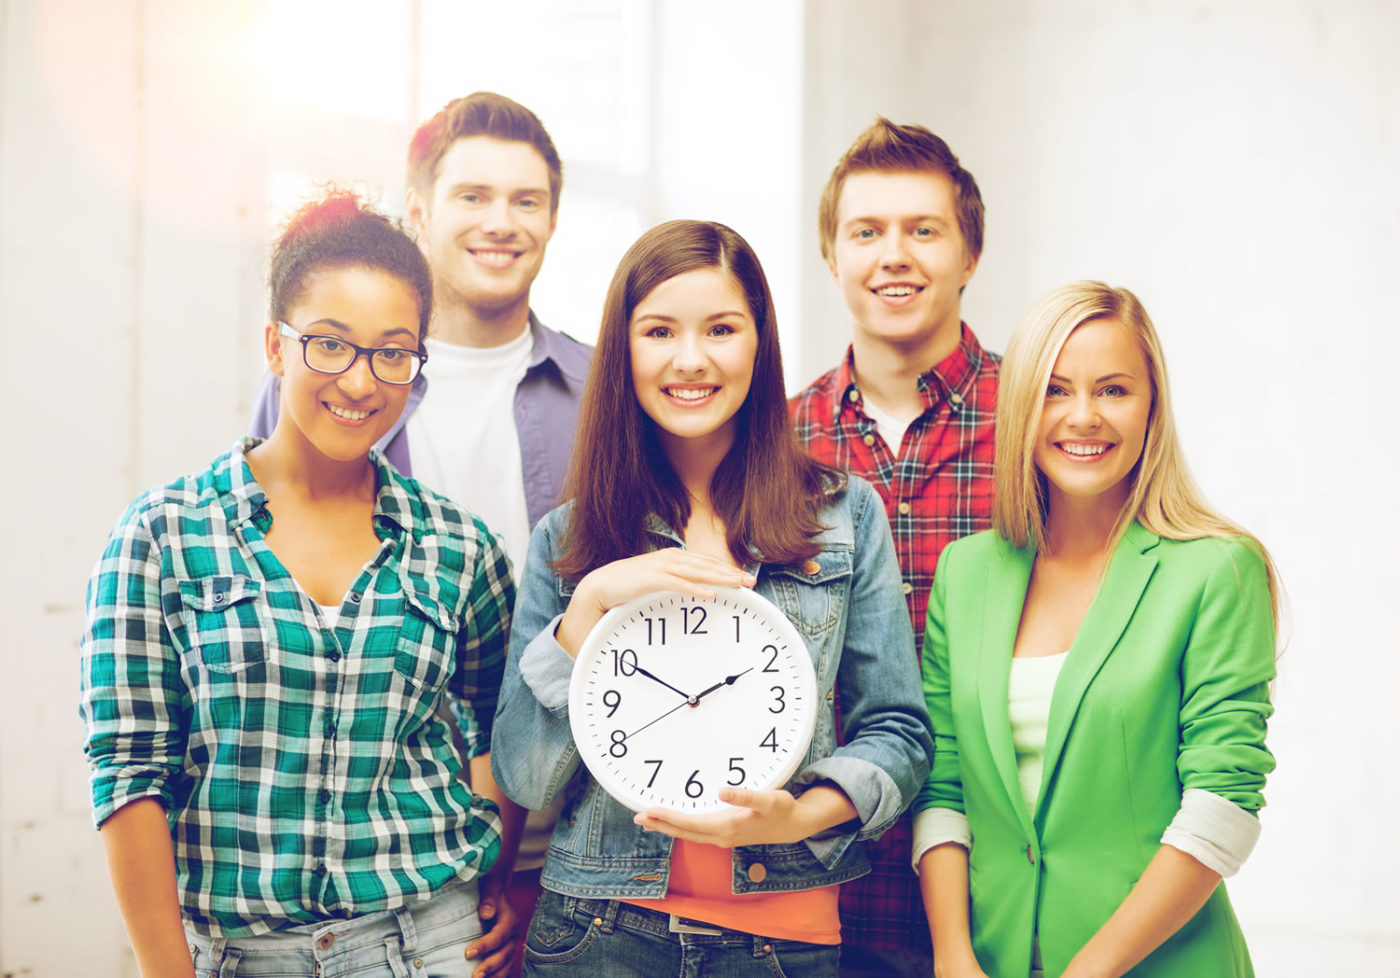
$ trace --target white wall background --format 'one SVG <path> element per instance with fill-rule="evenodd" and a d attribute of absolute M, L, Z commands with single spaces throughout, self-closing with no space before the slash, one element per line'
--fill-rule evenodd
<path fill-rule="evenodd" d="M 414 125 L 450 98 L 481 87 L 503 91 L 537 110 L 558 143 L 567 168 L 559 231 L 535 296 L 545 321 L 590 338 L 615 260 L 643 227 L 677 215 L 723 219 L 753 240 L 774 281 L 792 388 L 834 363 L 844 346 L 844 313 L 815 248 L 816 196 L 838 154 L 877 112 L 939 131 L 978 178 L 988 205 L 987 247 L 964 309 L 986 346 L 999 350 L 1020 312 L 1044 289 L 1076 277 L 1100 277 L 1138 292 L 1165 338 L 1184 443 L 1207 493 L 1273 547 L 1293 602 L 1293 637 L 1282 664 L 1270 741 L 1278 757 L 1259 849 L 1231 888 L 1261 976 L 1400 975 L 1400 772 L 1391 743 L 1400 738 L 1400 636 L 1392 611 L 1399 578 L 1382 546 L 1397 493 L 1400 180 L 1400 6 L 1379 0 L 1065 1 L 887 0 L 693 4 L 646 0 L 495 4 L 433 0 L 335 3 L 334 12 L 281 0 L 0 0 L 0 361 L 14 445 L 0 500 L 0 975 L 106 977 L 132 974 L 88 806 L 74 696 L 83 586 L 109 525 L 136 491 L 202 465 L 240 432 L 258 373 L 264 251 L 276 218 L 312 178 L 362 181 L 398 208 L 404 147 Z"/>

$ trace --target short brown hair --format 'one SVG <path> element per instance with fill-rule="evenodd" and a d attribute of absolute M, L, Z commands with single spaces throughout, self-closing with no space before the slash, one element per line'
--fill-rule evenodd
<path fill-rule="evenodd" d="M 556 213 L 562 181 L 562 168 L 558 152 L 543 125 L 533 112 L 505 96 L 490 92 L 477 92 L 450 102 L 416 131 L 410 143 L 407 161 L 407 185 L 426 201 L 430 199 L 441 158 L 457 140 L 475 136 L 487 136 L 502 140 L 527 143 L 541 155 L 549 172 L 551 214 Z"/>
<path fill-rule="evenodd" d="M 876 121 L 859 135 L 832 171 L 820 199 L 818 217 L 821 252 L 825 261 L 832 263 L 839 200 L 846 180 L 851 174 L 871 171 L 886 172 L 941 173 L 951 181 L 959 228 L 972 258 L 979 258 L 983 247 L 984 207 L 976 181 L 970 172 L 963 168 L 945 141 L 922 126 L 896 124 L 883 117 L 877 117 Z"/>

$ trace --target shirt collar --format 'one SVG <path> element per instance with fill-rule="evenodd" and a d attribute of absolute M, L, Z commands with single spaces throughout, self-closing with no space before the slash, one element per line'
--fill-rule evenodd
<path fill-rule="evenodd" d="M 656 514 L 652 513 L 647 516 L 646 530 L 650 533 L 661 536 L 679 546 L 683 546 L 684 542 L 680 535 Z"/>
<path fill-rule="evenodd" d="M 531 357 L 527 369 L 533 370 L 541 365 L 546 361 L 557 362 L 557 353 L 556 348 L 559 341 L 553 331 L 546 329 L 531 309 L 529 313 L 528 327 L 531 334 L 533 343 Z"/>
<path fill-rule="evenodd" d="M 255 518 L 265 511 L 267 503 L 266 493 L 255 479 L 247 462 L 246 453 L 265 439 L 246 437 L 236 441 L 230 451 L 214 463 L 213 486 L 219 496 L 230 528 Z M 369 457 L 376 470 L 377 495 L 373 517 L 376 526 L 397 535 L 410 531 L 416 538 L 421 536 L 424 519 L 420 503 L 406 488 L 403 476 L 390 466 L 378 448 L 371 448 Z"/>
<path fill-rule="evenodd" d="M 961 337 L 958 346 L 943 360 L 918 376 L 917 383 L 927 410 L 946 400 L 956 414 L 969 398 L 981 370 L 985 353 L 975 336 L 965 323 L 960 323 Z M 837 371 L 833 409 L 833 420 L 837 419 L 843 407 L 849 403 L 854 409 L 860 410 L 861 395 L 855 378 L 853 346 L 848 346 L 847 353 Z"/>

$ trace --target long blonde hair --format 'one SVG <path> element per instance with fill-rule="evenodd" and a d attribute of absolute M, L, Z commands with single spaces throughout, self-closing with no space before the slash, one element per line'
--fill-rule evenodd
<path fill-rule="evenodd" d="M 1094 281 L 1079 281 L 1049 291 L 1029 309 L 1010 338 L 1001 367 L 996 424 L 995 492 L 992 511 L 992 527 L 1017 548 L 1031 543 L 1041 552 L 1048 548 L 1046 526 L 1048 491 L 1045 478 L 1033 461 L 1049 378 L 1067 338 L 1080 326 L 1096 320 L 1115 321 L 1129 330 L 1138 344 L 1148 368 L 1152 397 L 1144 449 L 1138 462 L 1129 473 L 1132 489 L 1110 537 L 1115 542 L 1134 519 L 1160 537 L 1179 541 L 1211 537 L 1243 540 L 1266 564 L 1277 626 L 1283 600 L 1274 563 L 1266 548 L 1254 536 L 1210 507 L 1190 474 L 1177 438 L 1162 348 L 1155 328 L 1135 294 Z"/>

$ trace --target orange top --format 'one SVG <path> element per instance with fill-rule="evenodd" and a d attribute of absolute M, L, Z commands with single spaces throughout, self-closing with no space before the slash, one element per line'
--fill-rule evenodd
<path fill-rule="evenodd" d="M 777 939 L 828 945 L 840 944 L 840 925 L 838 911 L 838 884 L 807 890 L 735 895 L 732 891 L 732 848 L 674 840 L 667 896 L 660 899 L 626 899 L 621 902 L 690 918 L 696 921 Z"/>

